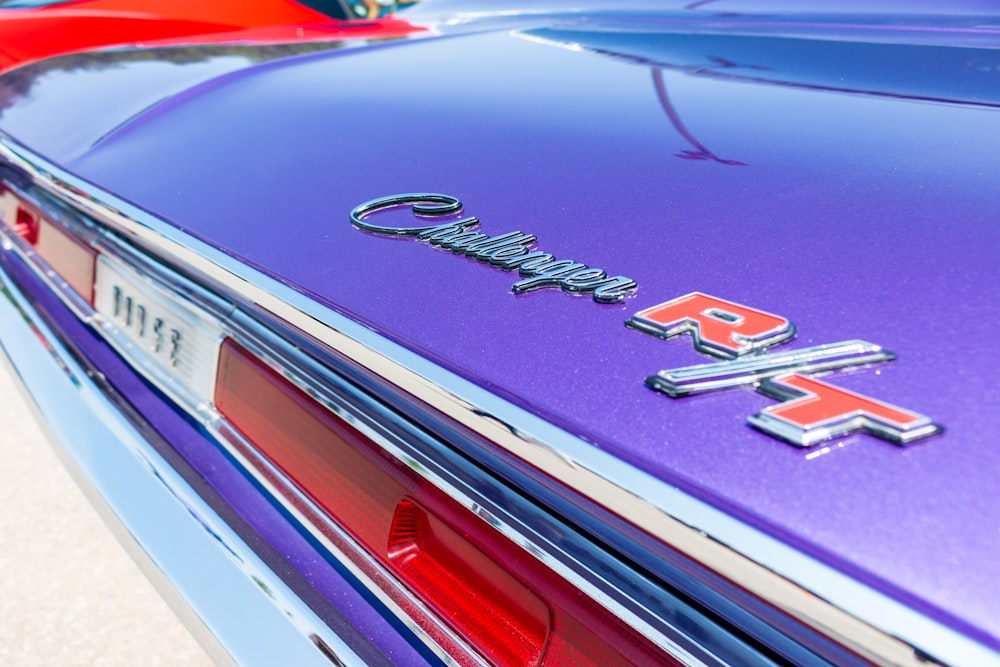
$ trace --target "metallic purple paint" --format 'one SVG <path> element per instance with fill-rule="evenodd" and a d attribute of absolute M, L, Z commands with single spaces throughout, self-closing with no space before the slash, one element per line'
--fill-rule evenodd
<path fill-rule="evenodd" d="M 666 20 L 658 32 L 642 32 L 642 53 L 614 52 L 606 36 L 628 31 L 621 20 L 527 18 L 518 29 L 419 40 L 340 54 L 301 57 L 234 71 L 174 95 L 115 126 L 83 111 L 73 121 L 76 151 L 50 142 L 46 114 L 66 104 L 58 92 L 87 80 L 94 95 L 127 107 L 135 96 L 125 87 L 106 88 L 95 71 L 51 70 L 3 112 L 0 129 L 74 172 L 169 220 L 568 430 L 995 648 L 1000 647 L 1000 523 L 995 512 L 1000 453 L 991 440 L 1000 430 L 995 373 L 986 361 L 1000 315 L 990 289 L 998 284 L 1000 116 L 990 95 L 1000 79 L 997 50 L 966 47 L 960 27 L 932 37 L 982 71 L 957 92 L 932 75 L 922 95 L 919 69 L 898 75 L 867 60 L 881 49 L 889 62 L 905 51 L 905 30 L 799 27 L 782 41 L 809 66 L 812 49 L 835 36 L 851 86 L 833 86 L 837 72 L 784 78 L 770 61 L 770 37 L 755 37 L 752 18 L 739 38 L 720 27 L 701 61 L 670 61 L 680 37 Z M 688 338 L 664 342 L 623 327 L 625 319 L 643 307 L 696 290 L 789 317 L 799 329 L 793 348 L 862 337 L 896 352 L 897 362 L 831 378 L 833 383 L 931 416 L 948 430 L 942 435 L 904 449 L 862 434 L 839 439 L 828 450 L 798 450 L 748 428 L 745 418 L 774 402 L 748 389 L 674 400 L 645 388 L 642 379 L 658 370 L 700 363 Z M 510 275 L 413 241 L 370 236 L 351 227 L 347 215 L 357 204 L 380 196 L 417 190 L 457 195 L 491 236 L 516 229 L 537 235 L 542 249 L 634 278 L 640 291 L 624 305 L 601 305 L 552 290 L 514 296 Z M 149 72 L 139 63 L 121 62 L 115 76 L 149 83 Z"/>

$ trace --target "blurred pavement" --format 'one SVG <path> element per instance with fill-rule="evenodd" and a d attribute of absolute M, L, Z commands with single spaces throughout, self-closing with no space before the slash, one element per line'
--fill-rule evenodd
<path fill-rule="evenodd" d="M 39 665 L 102 666 L 112 667 L 169 665 L 198 667 L 212 663 L 124 551 L 68 475 L 35 422 L 14 379 L 0 365 L 0 575 L 0 665 L 15 667 Z"/>

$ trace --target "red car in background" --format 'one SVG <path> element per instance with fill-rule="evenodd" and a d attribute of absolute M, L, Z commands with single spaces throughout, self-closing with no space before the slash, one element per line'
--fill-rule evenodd
<path fill-rule="evenodd" d="M 0 71 L 43 58 L 95 48 L 154 43 L 158 45 L 224 41 L 281 42 L 352 37 L 392 37 L 411 33 L 417 29 L 405 22 L 384 17 L 393 10 L 413 3 L 386 3 L 375 0 L 316 0 L 301 3 L 290 0 L 177 0 L 167 3 L 144 0 L 0 0 Z"/>

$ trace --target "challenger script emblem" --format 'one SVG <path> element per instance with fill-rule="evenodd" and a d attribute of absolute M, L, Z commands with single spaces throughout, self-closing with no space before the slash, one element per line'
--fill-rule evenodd
<path fill-rule="evenodd" d="M 754 385 L 760 393 L 784 402 L 747 418 L 752 427 L 800 447 L 807 447 L 857 431 L 863 431 L 903 446 L 941 432 L 942 428 L 927 417 L 823 382 L 805 374 L 834 371 L 892 361 L 895 355 L 870 342 L 855 340 L 806 348 L 784 353 L 766 353 L 767 349 L 788 342 L 795 334 L 795 326 L 783 317 L 700 293 L 693 293 L 641 310 L 626 322 L 629 327 L 666 339 L 689 333 L 698 351 L 725 361 L 662 371 L 646 380 L 647 385 L 674 398 L 744 385 Z"/>
<path fill-rule="evenodd" d="M 471 230 L 480 224 L 476 217 L 457 218 L 464 207 L 459 200 L 447 195 L 427 193 L 411 193 L 385 197 L 362 204 L 351 212 L 351 222 L 357 228 L 376 235 L 410 237 L 471 258 L 507 271 L 517 270 L 523 278 L 512 286 L 513 293 L 522 293 L 549 287 L 557 287 L 569 294 L 591 294 L 598 303 L 619 303 L 638 288 L 635 281 L 623 276 L 608 276 L 604 270 L 570 260 L 559 260 L 552 254 L 532 249 L 538 239 L 533 235 L 516 231 L 494 236 Z M 405 206 L 410 207 L 415 217 L 429 221 L 439 220 L 430 224 L 407 227 L 377 225 L 367 219 L 379 213 Z"/>

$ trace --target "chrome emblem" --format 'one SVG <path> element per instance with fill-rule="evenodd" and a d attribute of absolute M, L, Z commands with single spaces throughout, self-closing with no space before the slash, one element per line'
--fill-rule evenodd
<path fill-rule="evenodd" d="M 361 204 L 350 213 L 351 222 L 356 228 L 376 235 L 410 237 L 507 271 L 517 270 L 522 279 L 513 284 L 512 291 L 517 294 L 555 286 L 568 294 L 590 294 L 598 303 L 620 303 L 637 289 L 637 282 L 624 276 L 608 276 L 605 270 L 570 260 L 561 260 L 549 253 L 533 249 L 538 237 L 518 231 L 492 236 L 472 229 L 481 223 L 476 217 L 457 218 L 464 208 L 461 201 L 448 195 L 429 193 L 410 193 L 384 197 Z M 382 226 L 367 220 L 369 216 L 406 206 L 410 207 L 415 217 L 433 223 L 408 227 Z"/>
<path fill-rule="evenodd" d="M 825 382 L 798 374 L 787 374 L 762 382 L 759 392 L 785 402 L 768 408 L 748 418 L 750 424 L 758 429 L 792 443 L 805 447 L 861 430 L 898 444 L 904 445 L 940 432 L 941 428 L 927 417 L 829 384 Z"/>
<path fill-rule="evenodd" d="M 790 351 L 768 353 L 767 349 L 790 341 L 795 335 L 795 326 L 787 318 L 696 292 L 639 311 L 625 324 L 640 331 L 666 339 L 691 334 L 696 351 L 725 361 L 661 371 L 645 380 L 648 386 L 674 398 L 753 384 L 760 393 L 784 402 L 748 417 L 749 424 L 758 430 L 800 447 L 809 447 L 859 430 L 902 446 L 939 433 L 944 429 L 925 416 L 835 386 L 806 375 L 861 367 L 892 361 L 897 356 L 877 345 L 859 339 Z"/>
<path fill-rule="evenodd" d="M 854 340 L 845 342 L 823 345 L 786 352 L 756 355 L 719 363 L 704 364 L 663 371 L 645 380 L 650 386 L 673 397 L 677 397 L 740 386 L 753 385 L 769 378 L 795 371 L 802 373 L 817 373 L 871 365 L 893 360 L 896 356 L 879 346 L 862 340 Z"/>
<path fill-rule="evenodd" d="M 795 327 L 785 318 L 696 292 L 641 310 L 626 322 L 629 326 L 663 338 L 668 338 L 685 333 L 692 335 L 696 349 L 710 355 L 725 358 L 732 358 L 763 350 L 791 339 L 795 333 Z"/>

